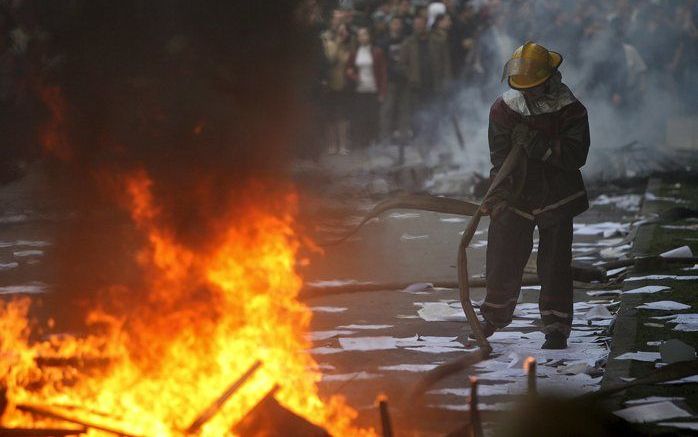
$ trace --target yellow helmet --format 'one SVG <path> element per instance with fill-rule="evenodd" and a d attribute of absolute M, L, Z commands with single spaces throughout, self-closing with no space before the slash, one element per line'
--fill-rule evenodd
<path fill-rule="evenodd" d="M 558 52 L 550 51 L 540 45 L 530 41 L 525 43 L 514 51 L 511 58 L 504 67 L 502 79 L 507 78 L 510 87 L 516 89 L 525 89 L 532 88 L 545 82 L 562 62 L 562 57 Z"/>

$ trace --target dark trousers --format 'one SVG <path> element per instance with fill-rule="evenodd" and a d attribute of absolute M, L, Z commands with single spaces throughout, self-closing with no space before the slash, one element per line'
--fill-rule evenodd
<path fill-rule="evenodd" d="M 353 135 L 353 145 L 357 148 L 363 148 L 370 145 L 378 139 L 379 129 L 379 110 L 380 106 L 377 93 L 363 93 L 355 92 L 354 97 L 353 124 L 351 128 Z"/>
<path fill-rule="evenodd" d="M 498 329 L 510 324 L 520 290 L 523 272 L 532 250 L 535 223 L 507 209 L 498 219 L 491 222 L 489 228 L 486 264 L 487 295 L 481 309 L 483 318 Z M 572 218 L 566 218 L 552 226 L 539 229 L 539 244 L 537 262 L 537 269 L 541 284 L 539 304 L 545 334 L 558 333 L 569 337 L 573 315 L 573 308 L 571 260 L 571 248 L 573 233 Z"/>

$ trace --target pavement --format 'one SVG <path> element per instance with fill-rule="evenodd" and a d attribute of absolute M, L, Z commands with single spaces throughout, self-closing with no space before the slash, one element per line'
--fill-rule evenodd
<path fill-rule="evenodd" d="M 395 427 L 400 435 L 443 435 L 463 425 L 469 394 L 468 375 L 476 375 L 480 382 L 480 408 L 489 412 L 510 411 L 527 391 L 523 360 L 529 356 L 536 357 L 539 393 L 571 397 L 600 388 L 611 339 L 606 332 L 618 307 L 622 284 L 575 284 L 575 320 L 569 348 L 564 351 L 542 351 L 543 334 L 539 330 L 538 287 L 523 287 L 513 324 L 490 339 L 494 349 L 491 359 L 442 381 L 428 392 L 418 412 L 404 406 L 415 402 L 406 396 L 426 371 L 475 349 L 455 289 L 432 288 L 422 284 L 456 280 L 455 262 L 460 235 L 467 223 L 465 218 L 427 212 L 399 210 L 385 213 L 380 219 L 371 221 L 346 243 L 324 249 L 324 254 L 312 257 L 309 267 L 301 272 L 308 286 L 328 287 L 367 282 L 402 282 L 415 284 L 407 289 L 335 294 L 308 299 L 306 303 L 313 309 L 312 352 L 322 371 L 321 394 L 342 394 L 359 412 L 359 424 L 376 426 L 378 417 L 375 401 L 378 395 L 388 396 Z M 576 262 L 590 265 L 627 256 L 632 245 L 623 243 L 639 213 L 643 193 L 641 188 L 634 192 L 606 193 L 595 198 L 591 209 L 575 219 L 574 253 Z M 340 198 L 335 196 L 329 202 L 344 213 L 315 217 L 315 238 L 320 241 L 330 240 L 352 226 L 374 201 L 351 197 L 339 208 Z M 483 275 L 488 223 L 486 218 L 481 224 L 468 252 L 469 271 L 472 276 Z M 476 302 L 484 298 L 484 289 L 472 289 L 472 299 Z M 611 272 L 613 282 L 621 272 Z"/>
<path fill-rule="evenodd" d="M 633 380 L 669 363 L 696 359 L 695 350 L 698 345 L 698 293 L 698 266 L 693 263 L 649 263 L 634 265 L 625 275 L 621 305 L 611 347 L 611 356 L 602 385 L 609 387 Z M 690 377 L 668 383 L 640 386 L 624 391 L 610 400 L 609 407 L 630 415 L 645 415 L 641 408 L 663 412 L 660 417 L 640 425 L 641 430 L 657 435 L 665 433 L 698 434 L 698 397 L 696 393 L 698 378 Z M 639 227 L 632 253 L 635 257 L 655 256 L 679 248 L 673 255 L 695 256 L 698 252 L 698 218 L 687 217 L 670 222 L 651 222 Z M 642 216 L 650 219 L 672 208 L 698 209 L 698 183 L 678 176 L 673 178 L 651 179 L 643 199 Z"/>

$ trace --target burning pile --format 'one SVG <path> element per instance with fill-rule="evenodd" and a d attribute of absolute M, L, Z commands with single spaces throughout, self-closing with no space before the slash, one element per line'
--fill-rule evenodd
<path fill-rule="evenodd" d="M 223 229 L 210 251 L 198 252 L 179 244 L 169 231 L 158 226 L 158 206 L 151 192 L 152 181 L 144 171 L 125 177 L 131 215 L 140 230 L 147 234 L 148 244 L 138 255 L 138 262 L 149 272 L 148 289 L 126 316 L 116 317 L 102 310 L 93 310 L 87 320 L 102 330 L 102 334 L 79 338 L 69 336 L 53 337 L 32 344 L 29 339 L 31 331 L 27 318 L 29 299 L 16 300 L 1 306 L 0 353 L 3 357 L 0 378 L 7 386 L 9 405 L 3 417 L 3 426 L 56 425 L 18 410 L 17 404 L 49 405 L 87 422 L 135 435 L 172 435 L 189 427 L 200 412 L 258 360 L 263 364 L 210 421 L 201 427 L 201 435 L 223 436 L 277 384 L 279 389 L 275 396 L 282 405 L 337 435 L 362 434 L 349 426 L 355 413 L 335 396 L 327 404 L 319 398 L 315 384 L 320 376 L 314 361 L 304 350 L 308 345 L 304 337 L 312 314 L 296 299 L 302 282 L 294 270 L 299 243 L 292 226 L 296 199 L 292 193 L 279 200 L 274 213 L 261 206 L 248 205 L 234 225 Z M 49 358 L 108 359 L 108 365 L 87 375 L 74 367 L 42 367 L 38 363 Z"/>
<path fill-rule="evenodd" d="M 338 397 L 320 399 L 316 382 L 321 378 L 305 338 L 312 314 L 297 298 L 302 282 L 295 270 L 301 240 L 294 225 L 297 196 L 284 177 L 284 167 L 302 107 L 297 96 L 303 85 L 306 47 L 303 27 L 294 21 L 296 2 L 267 3 L 254 1 L 173 2 L 169 0 L 77 0 L 59 14 L 46 13 L 44 26 L 55 31 L 54 47 L 64 62 L 48 77 L 36 78 L 48 119 L 39 135 L 46 153 L 53 156 L 84 216 L 109 199 L 127 212 L 129 244 L 99 249 L 113 258 L 123 250 L 132 250 L 137 280 L 109 276 L 108 285 L 93 286 L 89 269 L 56 278 L 55 285 L 63 287 L 48 298 L 84 309 L 86 328 L 82 334 L 65 334 L 59 320 L 46 326 L 30 321 L 31 300 L 23 299 L 0 303 L 0 389 L 4 385 L 8 402 L 0 419 L 1 427 L 66 426 L 58 416 L 86 424 L 94 436 L 106 429 L 133 435 L 225 435 L 275 389 L 273 398 L 285 408 L 336 435 L 365 435 L 373 432 L 352 428 L 351 421 L 357 414 Z M 260 366 L 209 415 L 203 413 L 259 361 Z M 105 227 L 96 233 L 109 234 L 113 228 Z M 114 207 L 104 208 L 118 216 Z"/>

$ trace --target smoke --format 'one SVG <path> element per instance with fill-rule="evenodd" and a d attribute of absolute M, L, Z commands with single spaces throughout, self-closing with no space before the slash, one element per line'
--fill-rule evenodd
<path fill-rule="evenodd" d="M 564 60 L 560 68 L 563 80 L 588 110 L 592 143 L 587 164 L 583 169 L 586 181 L 634 176 L 640 171 L 661 168 L 653 161 L 666 151 L 664 147 L 667 120 L 688 113 L 690 101 L 696 101 L 698 94 L 695 84 L 685 79 L 697 66 L 693 45 L 684 38 L 689 34 L 672 22 L 688 5 L 667 4 L 657 5 L 651 2 L 633 2 L 631 7 L 616 7 L 616 2 L 527 0 L 523 1 L 470 3 L 480 10 L 486 24 L 480 32 L 478 42 L 479 71 L 467 71 L 465 77 L 457 78 L 455 96 L 448 109 L 458 116 L 468 144 L 464 152 L 454 146 L 458 142 L 449 124 L 441 125 L 442 143 L 450 145 L 455 160 L 463 169 L 487 174 L 490 166 L 487 139 L 487 124 L 489 108 L 497 96 L 508 89 L 506 82 L 500 83 L 501 69 L 515 48 L 527 41 L 534 41 L 563 55 Z M 629 160 L 627 144 L 634 143 L 643 150 L 629 158 L 645 163 L 625 165 L 618 161 Z M 671 71 L 670 64 L 679 51 L 678 70 Z M 614 103 L 613 94 L 617 91 L 621 100 Z"/>
<path fill-rule="evenodd" d="M 52 139 L 44 144 L 56 157 L 47 168 L 57 195 L 77 213 L 75 223 L 57 235 L 54 253 L 56 291 L 49 307 L 70 312 L 72 302 L 88 307 L 97 290 L 114 284 L 137 290 L 140 276 L 134 259 L 143 237 L 136 232 L 125 211 L 114 206 L 124 201 L 124 179 L 139 172 L 150 177 L 153 197 L 157 200 L 159 224 L 186 247 L 201 248 L 209 244 L 224 221 L 242 220 L 246 204 L 261 203 L 273 211 L 276 191 L 287 190 L 286 164 L 291 156 L 294 126 L 303 122 L 303 106 L 297 96 L 307 75 L 306 28 L 297 20 L 297 2 L 150 0 L 79 0 L 63 4 L 64 10 L 58 15 L 45 14 L 43 26 L 51 31 L 53 53 L 63 61 L 58 69 L 42 78 L 42 94 L 50 112 L 43 137 Z"/>

